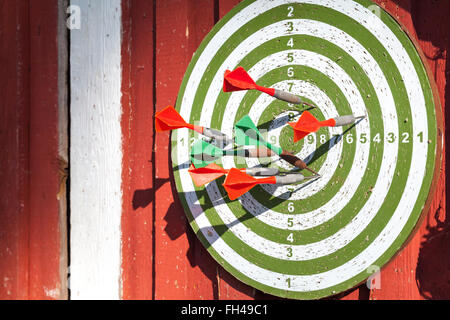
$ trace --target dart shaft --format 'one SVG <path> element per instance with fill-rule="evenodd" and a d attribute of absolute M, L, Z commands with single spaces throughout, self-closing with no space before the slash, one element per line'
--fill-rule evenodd
<path fill-rule="evenodd" d="M 257 179 L 255 182 L 255 184 L 276 184 L 277 182 L 276 177 L 274 176 L 269 176 L 271 177 L 261 178 Z"/>
<path fill-rule="evenodd" d="M 341 126 L 350 125 L 356 122 L 356 120 L 361 119 L 366 117 L 364 116 L 356 117 L 353 115 L 344 115 L 346 116 L 342 116 L 334 118 L 335 122 L 335 126 Z"/>
<path fill-rule="evenodd" d="M 266 148 L 262 147 L 262 148 L 245 149 L 231 150 L 224 150 L 223 155 L 227 155 L 244 157 L 257 158 L 261 158 L 270 157 L 274 155 L 272 151 Z"/>
<path fill-rule="evenodd" d="M 195 131 L 201 134 L 203 134 L 204 128 L 201 126 L 194 125 L 189 123 L 187 123 L 186 122 L 185 127 Z"/>
<path fill-rule="evenodd" d="M 322 121 L 319 121 L 320 126 L 325 127 L 325 126 L 332 127 L 336 126 L 336 118 L 334 119 L 330 119 Z"/>
<path fill-rule="evenodd" d="M 246 150 L 248 153 L 248 157 L 255 157 L 259 158 L 266 157 L 271 157 L 275 155 L 271 150 L 267 148 L 261 147 L 262 148 L 258 148 L 246 149 Z"/>
<path fill-rule="evenodd" d="M 321 176 L 317 175 L 306 177 L 301 174 L 297 173 L 288 173 L 288 174 L 281 176 L 276 176 L 277 183 L 276 184 L 280 185 L 284 185 L 297 183 L 301 182 L 305 180 L 315 179 L 320 177 Z"/>
<path fill-rule="evenodd" d="M 201 133 L 206 136 L 215 140 L 215 141 L 223 143 L 223 145 L 227 145 L 228 144 L 232 141 L 228 136 L 221 132 L 215 129 L 208 128 L 206 127 L 202 127 L 202 131 Z"/>
<path fill-rule="evenodd" d="M 262 143 L 269 149 L 276 153 L 276 154 L 281 156 L 281 155 L 283 152 L 282 148 L 277 146 L 275 146 L 266 141 L 261 141 L 261 143 Z"/>
<path fill-rule="evenodd" d="M 274 176 L 278 174 L 279 172 L 280 171 L 276 168 L 265 168 L 261 167 L 263 168 L 246 168 L 244 172 L 249 175 L 254 176 Z"/>
<path fill-rule="evenodd" d="M 309 168 L 308 167 L 305 162 L 296 156 L 288 152 L 283 150 L 283 151 L 280 155 L 281 158 L 291 164 L 297 167 L 302 170 L 305 169 L 315 174 L 317 174 L 316 172 Z"/>
<path fill-rule="evenodd" d="M 256 85 L 255 84 L 255 89 L 256 89 L 272 96 L 280 100 L 285 101 L 289 103 L 296 104 L 302 104 L 303 102 L 299 97 L 291 93 L 272 88 L 267 88 L 262 86 Z"/>
<path fill-rule="evenodd" d="M 303 175 L 299 174 L 288 174 L 284 176 L 276 176 L 276 184 L 280 185 L 284 185 L 297 183 L 302 181 L 306 179 L 305 178 Z"/>
<path fill-rule="evenodd" d="M 318 107 L 310 103 L 304 101 L 301 103 L 312 108 L 315 108 Z"/>
<path fill-rule="evenodd" d="M 276 89 L 273 96 L 278 99 L 281 100 L 285 101 L 289 103 L 296 104 L 302 104 L 303 102 L 300 97 L 291 93 L 290 93 Z"/>

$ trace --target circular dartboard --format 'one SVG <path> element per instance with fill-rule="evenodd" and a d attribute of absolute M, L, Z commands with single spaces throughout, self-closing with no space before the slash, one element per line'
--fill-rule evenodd
<path fill-rule="evenodd" d="M 405 244 L 429 205 L 436 173 L 439 169 L 442 141 L 439 106 L 432 83 L 417 48 L 402 28 L 389 14 L 369 0 L 244 0 L 226 15 L 205 38 L 193 57 L 181 86 L 176 107 L 185 121 L 220 130 L 232 138 L 235 123 L 248 114 L 269 142 L 295 154 L 322 176 L 318 179 L 292 185 L 258 185 L 235 201 L 230 201 L 222 185 L 224 176 L 202 187 L 195 186 L 188 172 L 191 145 L 203 136 L 193 131 L 182 128 L 172 134 L 172 161 L 177 190 L 190 224 L 200 240 L 209 252 L 227 271 L 246 284 L 272 295 L 300 299 L 315 299 L 340 293 L 361 283 L 388 262 Z M 292 105 L 257 91 L 223 92 L 223 72 L 242 66 L 259 85 L 293 93 L 317 107 L 308 109 L 319 121 L 343 115 L 367 116 L 351 126 L 322 128 L 294 144 L 292 127 L 287 122 L 296 121 L 306 106 Z M 224 168 L 270 166 L 287 172 L 294 167 L 278 157 L 262 159 L 225 156 L 216 162 Z"/>

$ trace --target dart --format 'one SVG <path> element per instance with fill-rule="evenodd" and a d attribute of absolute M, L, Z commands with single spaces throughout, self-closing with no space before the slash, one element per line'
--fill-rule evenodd
<path fill-rule="evenodd" d="M 263 146 L 271 150 L 281 157 L 284 160 L 297 167 L 301 169 L 305 169 L 315 174 L 318 174 L 311 169 L 307 167 L 306 163 L 299 158 L 289 152 L 282 149 L 281 147 L 272 145 L 264 139 L 259 131 L 256 126 L 248 115 L 246 115 L 240 120 L 235 124 L 235 143 L 242 145 L 250 145 Z"/>
<path fill-rule="evenodd" d="M 265 148 L 243 149 L 236 149 L 224 150 L 213 145 L 203 140 L 199 140 L 193 144 L 190 153 L 191 161 L 196 168 L 204 167 L 213 162 L 219 159 L 224 156 L 236 156 L 258 158 L 270 157 L 274 155 L 272 151 Z"/>
<path fill-rule="evenodd" d="M 234 71 L 226 70 L 224 75 L 223 92 L 231 92 L 245 90 L 257 90 L 265 93 L 278 99 L 294 104 L 304 104 L 314 108 L 316 107 L 304 101 L 296 95 L 287 92 L 272 88 L 267 88 L 256 84 L 255 82 L 246 71 L 243 67 L 237 67 Z"/>
<path fill-rule="evenodd" d="M 198 168 L 191 164 L 191 165 L 188 171 L 195 185 L 198 187 L 202 186 L 228 173 L 230 169 L 225 169 L 214 163 L 211 163 L 206 166 Z M 257 168 L 245 168 L 237 169 L 249 175 L 254 176 L 273 176 L 279 174 L 279 170 L 276 168 L 255 167 Z"/>
<path fill-rule="evenodd" d="M 283 185 L 297 183 L 303 181 L 307 179 L 311 179 L 319 177 L 318 175 L 307 177 L 300 174 L 289 174 L 282 176 L 272 176 L 264 178 L 255 178 L 236 168 L 232 168 L 229 172 L 223 184 L 223 185 L 229 196 L 230 200 L 234 200 L 238 198 L 247 192 L 251 189 L 258 184 L 276 184 Z"/>
<path fill-rule="evenodd" d="M 329 119 L 328 120 L 320 121 L 316 118 L 308 111 L 304 111 L 297 122 L 290 122 L 289 124 L 294 130 L 294 143 L 302 139 L 310 133 L 316 132 L 319 128 L 327 126 L 329 127 L 333 127 L 349 125 L 355 123 L 359 119 L 365 118 L 365 116 L 356 117 L 352 115 L 347 115 Z"/>
<path fill-rule="evenodd" d="M 216 141 L 221 142 L 225 145 L 229 144 L 232 140 L 228 138 L 225 134 L 217 130 L 205 127 L 194 125 L 186 122 L 176 110 L 173 106 L 168 106 L 155 114 L 155 128 L 156 132 L 167 131 L 182 128 L 187 128 L 195 131 L 201 134 L 216 140 Z"/>

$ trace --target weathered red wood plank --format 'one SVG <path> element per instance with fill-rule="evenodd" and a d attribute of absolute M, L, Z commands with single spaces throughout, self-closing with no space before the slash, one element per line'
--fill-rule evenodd
<path fill-rule="evenodd" d="M 58 0 L 50 1 L 32 1 L 29 8 L 30 20 L 30 90 L 29 157 L 29 182 L 30 186 L 29 201 L 29 244 L 30 248 L 29 267 L 29 299 L 57 299 L 67 295 L 62 290 L 60 280 L 60 265 L 61 251 L 66 249 L 61 247 L 59 202 L 57 196 L 60 186 L 60 177 L 58 150 L 58 26 Z"/>
<path fill-rule="evenodd" d="M 449 180 L 446 159 L 449 151 L 444 143 L 443 164 L 437 190 L 428 216 L 423 225 L 423 236 L 421 240 L 415 277 L 419 292 L 424 299 L 450 299 L 450 243 L 449 239 L 450 231 L 450 216 L 445 210 L 450 199 L 447 195 L 446 186 Z M 448 77 L 450 70 L 450 62 L 448 55 L 450 48 L 450 39 L 448 35 L 448 17 L 450 13 L 450 3 L 446 1 L 414 1 L 412 5 L 412 17 L 420 44 L 427 58 L 431 71 L 434 75 L 441 102 L 444 118 L 444 136 L 446 140 L 450 137 L 448 122 L 450 118 L 449 106 L 450 100 L 450 84 Z"/>
<path fill-rule="evenodd" d="M 240 2 L 242 1 L 240 0 L 219 0 L 219 15 L 220 19 L 230 11 L 235 6 Z"/>
<path fill-rule="evenodd" d="M 155 299 L 212 299 L 216 297 L 216 264 L 203 247 L 191 229 L 185 217 L 184 211 L 177 196 L 171 171 L 171 162 L 169 149 L 170 137 L 168 133 L 158 133 L 155 137 L 155 159 L 156 173 L 154 182 L 155 200 Z M 174 105 L 183 76 L 192 55 L 202 39 L 212 27 L 214 23 L 214 2 L 206 0 L 198 1 L 191 0 L 183 1 L 156 1 L 156 41 L 155 45 L 156 55 L 156 112 L 170 104 Z"/>
<path fill-rule="evenodd" d="M 28 224 L 28 212 L 29 208 L 28 191 L 29 127 L 29 76 L 28 72 L 29 64 L 29 34 L 28 1 L 7 1 L 1 0 L 0 5 L 0 60 L 3 70 L 0 79 L 0 95 L 2 99 L 0 106 L 0 144 L 4 151 L 0 153 L 0 217 L 0 299 L 28 299 L 28 255 L 29 251 Z"/>
<path fill-rule="evenodd" d="M 422 223 L 417 232 L 403 251 L 381 271 L 381 288 L 372 290 L 372 299 L 397 299 L 450 298 L 449 271 L 450 259 L 448 247 L 449 224 L 446 212 L 446 178 L 445 151 L 444 149 L 443 164 L 436 191 L 427 216 Z M 406 27 L 411 36 L 417 41 L 426 57 L 428 65 L 434 76 L 439 94 L 442 108 L 444 114 L 448 103 L 448 95 L 449 89 L 446 83 L 446 73 L 448 74 L 449 64 L 446 58 L 446 53 L 450 47 L 449 39 L 447 35 L 445 22 L 450 12 L 450 3 L 446 2 L 399 0 L 395 1 L 376 1 Z M 449 117 L 448 111 L 444 119 Z M 448 134 L 446 129 L 445 135 L 447 139 Z"/>
<path fill-rule="evenodd" d="M 152 241 L 154 210 L 154 192 L 153 185 L 154 155 L 149 149 L 153 144 L 154 139 L 153 122 L 154 109 L 153 104 L 154 45 L 153 40 L 154 22 L 153 1 L 141 1 L 127 0 L 122 2 L 122 19 L 123 27 L 122 50 L 122 109 L 123 163 L 122 180 L 123 198 L 122 227 L 122 299 L 153 299 L 153 256 L 154 250 Z"/>
<path fill-rule="evenodd" d="M 55 299 L 67 297 L 66 288 L 61 288 L 61 275 L 65 274 L 60 222 L 59 202 L 57 198 L 61 179 L 58 157 L 58 30 L 58 1 L 42 2 L 16 1 L 0 1 L 0 60 L 4 69 L 0 81 L 0 94 L 2 98 L 0 124 L 0 142 L 4 150 L 0 157 L 0 221 L 0 299 Z"/>
<path fill-rule="evenodd" d="M 264 298 L 265 294 L 245 284 L 237 279 L 229 273 L 222 267 L 218 264 L 218 279 L 219 283 L 218 290 L 218 298 L 221 300 L 252 300 L 258 297 Z"/>

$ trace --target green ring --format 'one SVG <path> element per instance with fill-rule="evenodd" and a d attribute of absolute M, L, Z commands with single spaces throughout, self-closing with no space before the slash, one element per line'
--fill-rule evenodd
<path fill-rule="evenodd" d="M 278 294 L 282 296 L 286 296 L 300 298 L 311 298 L 311 297 L 315 298 L 326 295 L 330 294 L 330 288 L 322 290 L 306 293 L 290 292 L 286 292 L 286 291 L 268 287 L 258 283 L 242 275 L 239 271 L 235 270 L 236 271 L 235 276 L 253 285 L 263 289 L 265 291 L 269 291 L 273 294 Z M 355 284 L 357 283 L 355 279 L 357 278 L 361 279 L 361 275 L 358 275 L 342 284 L 335 286 L 335 292 L 339 292 L 340 289 L 344 290 L 351 283 Z M 221 258 L 216 255 L 215 252 L 210 251 L 213 256 L 225 265 L 229 267 L 230 271 L 234 269 L 225 261 Z M 427 101 L 428 111 L 430 111 L 430 99 L 432 102 L 432 95 L 428 92 L 426 92 L 431 90 L 425 90 L 425 97 L 428 98 Z M 434 167 L 434 163 L 432 157 L 428 156 L 427 168 Z M 429 183 L 427 187 L 427 181 L 431 182 L 430 176 L 426 176 L 427 180 L 424 179 L 424 183 L 422 187 L 422 190 L 430 186 Z M 429 135 L 431 139 L 435 138 L 435 131 L 431 130 L 436 126 L 429 126 L 429 130 L 432 134 Z M 433 147 L 435 147 L 435 140 L 432 140 L 429 146 L 429 151 L 434 151 Z M 233 12 L 236 12 L 245 5 L 242 2 L 238 7 L 233 10 Z M 434 120 L 434 113 L 428 113 L 429 120 Z M 426 76 L 422 69 L 417 69 L 417 61 L 415 62 L 417 72 L 422 72 L 422 76 L 424 75 Z M 426 85 L 422 80 L 422 84 L 425 89 L 429 89 L 428 82 Z M 387 253 L 378 259 L 381 260 L 386 259 Z M 420 204 L 416 201 L 416 207 L 413 211 L 417 209 Z M 195 231 L 196 227 L 194 220 L 192 225 Z M 244 0 L 246 6 L 250 3 L 249 1 L 245 2 Z M 392 246 L 399 241 L 397 239 Z M 366 5 L 370 2 L 365 1 Z M 424 197 L 419 197 L 420 198 L 426 198 L 426 194 Z M 430 122 L 434 124 L 434 121 L 428 121 Z M 202 235 L 199 235 L 199 238 L 202 238 Z M 203 241 L 205 245 L 205 240 L 203 237 Z M 393 27 L 398 28 L 398 26 L 396 25 Z M 411 215 L 409 221 L 411 223 Z M 224 22 L 218 25 L 223 25 Z M 386 16 L 382 17 L 386 19 Z M 404 229 L 407 229 L 406 225 Z M 367 273 L 364 277 L 367 277 Z M 358 1 L 363 3 L 363 1 Z M 231 18 L 232 13 L 230 13 Z M 385 16 L 386 14 L 383 12 Z M 410 223 L 408 224 L 410 227 Z"/>

